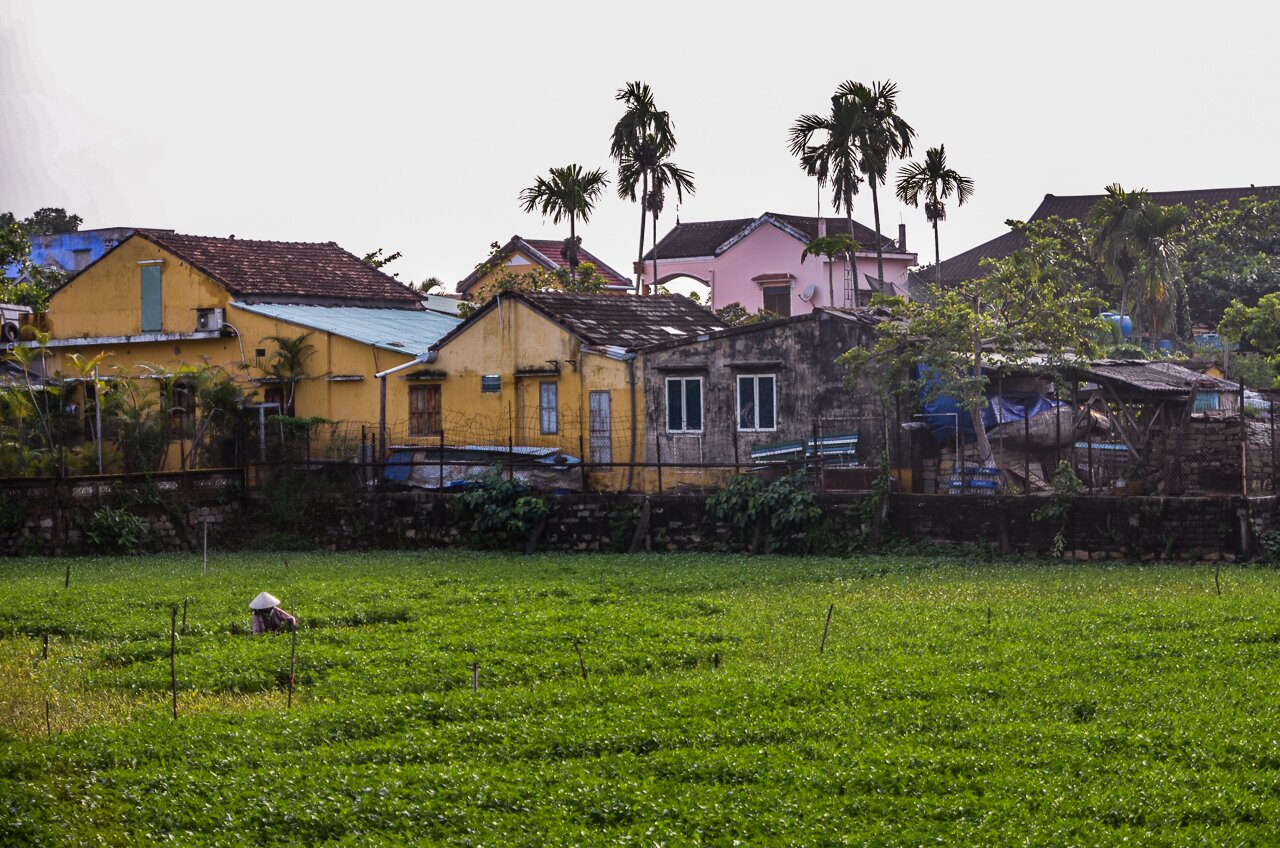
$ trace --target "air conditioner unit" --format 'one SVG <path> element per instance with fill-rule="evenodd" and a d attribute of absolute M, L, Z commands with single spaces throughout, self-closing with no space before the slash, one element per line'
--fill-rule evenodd
<path fill-rule="evenodd" d="M 221 308 L 204 308 L 196 310 L 196 332 L 212 332 L 221 330 L 224 323 L 224 310 Z"/>

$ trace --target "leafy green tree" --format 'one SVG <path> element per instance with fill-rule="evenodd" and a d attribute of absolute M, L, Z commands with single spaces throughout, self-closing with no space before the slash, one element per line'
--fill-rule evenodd
<path fill-rule="evenodd" d="M 1029 246 L 989 265 L 986 276 L 949 288 L 934 287 L 926 299 L 907 302 L 894 298 L 882 299 L 891 312 L 873 348 L 850 350 L 841 358 L 855 376 L 869 375 L 886 385 L 919 392 L 924 386 L 913 378 L 914 365 L 925 364 L 931 393 L 957 397 L 971 414 L 981 461 L 989 464 L 993 455 L 981 421 L 988 381 L 982 370 L 988 356 L 998 354 L 1002 362 L 1013 365 L 1036 357 L 1051 369 L 1073 355 L 1088 356 L 1094 354 L 1103 325 L 1096 315 L 1103 301 L 1078 283 L 1060 278 L 1057 256 L 1062 247 L 1052 238 L 1034 238 Z"/>
<path fill-rule="evenodd" d="M 40 267 L 31 261 L 31 247 L 30 238 L 22 224 L 13 220 L 12 213 L 3 213 L 7 223 L 0 222 L 0 272 L 13 273 L 14 279 L 0 279 L 0 302 L 27 306 L 38 312 L 45 311 L 52 292 L 66 280 L 65 275 L 58 271 Z"/>
<path fill-rule="evenodd" d="M 846 80 L 837 90 L 836 94 L 862 112 L 862 119 L 856 123 L 859 128 L 856 141 L 861 169 L 871 191 L 876 238 L 877 280 L 883 282 L 883 244 L 878 196 L 878 188 L 886 182 L 889 163 L 893 158 L 905 158 L 911 154 L 915 131 L 897 112 L 897 86 L 890 81 L 876 82 L 869 85 Z"/>
<path fill-rule="evenodd" d="M 946 201 L 954 195 L 958 206 L 970 200 L 974 190 L 973 181 L 950 168 L 946 160 L 945 145 L 934 148 L 928 148 L 923 162 L 915 162 L 903 167 L 899 170 L 895 196 L 904 203 L 918 208 L 923 198 L 926 217 L 933 229 L 935 248 L 934 283 L 940 285 L 940 260 L 939 222 L 946 219 Z"/>
<path fill-rule="evenodd" d="M 615 126 L 611 138 L 611 155 L 618 163 L 618 197 L 635 202 L 638 196 L 641 207 L 641 227 L 637 263 L 638 270 L 643 259 L 646 212 L 653 216 L 653 275 L 655 290 L 657 285 L 657 220 L 664 207 L 666 191 L 674 190 L 681 202 L 685 193 L 693 194 L 695 190 L 693 173 L 670 162 L 670 157 L 676 145 L 673 125 L 667 112 L 657 109 L 649 85 L 639 82 L 631 82 L 617 93 L 616 99 L 626 104 L 626 110 Z M 641 273 L 637 271 L 637 292 Z"/>
<path fill-rule="evenodd" d="M 833 236 L 824 236 L 816 238 L 807 243 L 801 255 L 801 264 L 810 256 L 824 256 L 828 261 L 829 293 L 829 305 L 836 305 L 834 290 L 834 262 L 837 257 L 842 257 L 851 263 L 858 246 L 856 241 L 846 234 L 840 234 Z"/>
<path fill-rule="evenodd" d="M 362 262 L 371 267 L 379 270 L 390 263 L 402 257 L 402 253 L 398 251 L 392 253 L 388 255 L 384 255 L 384 248 L 378 248 L 362 257 Z M 398 277 L 398 273 L 392 273 L 391 277 Z"/>
<path fill-rule="evenodd" d="M 1196 321 L 1215 325 L 1233 300 L 1240 300 L 1245 306 L 1255 305 L 1261 296 L 1280 289 L 1280 201 L 1260 201 L 1255 198 L 1245 198 L 1237 207 L 1231 207 L 1224 201 L 1217 204 L 1195 204 L 1181 238 L 1183 248 L 1181 263 L 1189 310 Z"/>
<path fill-rule="evenodd" d="M 54 207 L 46 207 L 37 210 L 30 216 L 22 221 L 23 230 L 30 236 L 64 234 L 78 231 L 83 220 L 80 216 L 67 213 L 65 209 Z"/>
<path fill-rule="evenodd" d="M 538 177 L 534 184 L 521 192 L 520 199 L 524 212 L 532 212 L 537 208 L 544 217 L 551 217 L 556 224 L 567 218 L 570 228 L 570 234 L 566 244 L 566 256 L 572 269 L 578 265 L 577 250 L 579 242 L 576 232 L 576 220 L 587 222 L 600 195 L 610 182 L 603 170 L 584 171 L 580 165 L 572 164 L 567 166 L 550 168 L 548 177 Z"/>

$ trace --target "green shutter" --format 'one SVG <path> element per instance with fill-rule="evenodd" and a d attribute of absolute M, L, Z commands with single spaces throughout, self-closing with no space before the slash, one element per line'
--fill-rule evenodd
<path fill-rule="evenodd" d="M 162 268 L 157 265 L 141 266 L 141 332 L 161 332 L 163 325 L 162 294 Z"/>

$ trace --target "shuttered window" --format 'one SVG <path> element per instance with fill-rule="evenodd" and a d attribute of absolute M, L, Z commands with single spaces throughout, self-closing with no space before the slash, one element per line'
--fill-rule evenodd
<path fill-rule="evenodd" d="M 702 389 L 702 378 L 668 378 L 666 383 L 667 387 L 667 432 L 701 432 L 703 428 Z"/>
<path fill-rule="evenodd" d="M 161 332 L 163 327 L 162 292 L 162 269 L 160 265 L 143 265 L 141 269 L 141 332 Z"/>
<path fill-rule="evenodd" d="M 409 387 L 409 436 L 419 436 L 438 435 L 442 429 L 441 385 L 437 384 L 413 385 Z"/>
<path fill-rule="evenodd" d="M 539 405 L 540 433 L 544 435 L 553 435 L 558 433 L 558 387 L 556 382 L 542 382 L 539 386 Z"/>

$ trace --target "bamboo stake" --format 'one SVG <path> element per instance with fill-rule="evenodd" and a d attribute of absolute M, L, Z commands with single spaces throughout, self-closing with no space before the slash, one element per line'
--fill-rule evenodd
<path fill-rule="evenodd" d="M 177 621 L 177 605 L 174 605 L 171 610 L 171 677 L 172 709 L 173 719 L 176 720 L 178 716 L 177 686 L 176 683 L 176 643 L 177 631 L 176 627 Z"/>
<path fill-rule="evenodd" d="M 50 701 L 47 696 L 44 701 L 46 730 L 47 736 L 51 737 L 52 733 L 51 724 L 51 706 Z"/>
<path fill-rule="evenodd" d="M 574 647 L 580 666 L 580 671 L 584 682 L 588 681 L 588 674 L 580 647 L 578 643 L 574 642 Z"/>
<path fill-rule="evenodd" d="M 64 584 L 64 588 L 69 588 L 71 572 L 71 558 L 67 558 L 65 573 Z"/>
<path fill-rule="evenodd" d="M 287 708 L 291 708 L 295 682 L 296 660 L 297 634 L 297 624 L 295 621 L 291 636 L 291 646 L 290 669 L 288 684 L 288 691 Z"/>
<path fill-rule="evenodd" d="M 478 693 L 479 689 L 479 676 L 478 674 L 480 665 L 478 661 L 470 664 L 466 667 L 472 672 L 472 688 L 474 693 Z"/>
<path fill-rule="evenodd" d="M 834 604 L 830 604 L 827 614 L 819 650 L 820 655 L 824 652 L 832 616 L 834 608 Z"/>
<path fill-rule="evenodd" d="M 182 621 L 180 633 L 185 636 L 187 626 L 187 612 L 189 599 L 184 597 L 182 616 Z"/>

